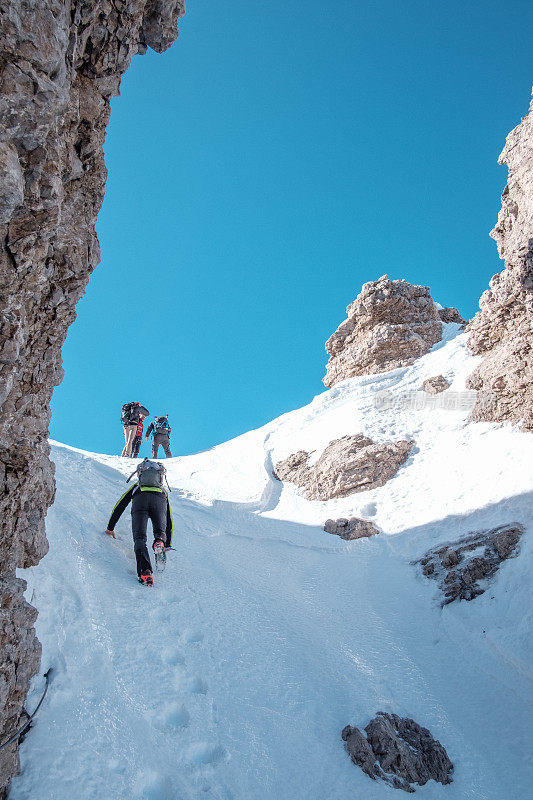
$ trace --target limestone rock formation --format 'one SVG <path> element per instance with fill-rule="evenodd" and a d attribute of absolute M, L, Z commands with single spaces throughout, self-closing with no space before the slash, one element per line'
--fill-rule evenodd
<path fill-rule="evenodd" d="M 472 351 L 484 357 L 481 364 L 470 377 L 468 387 L 479 391 L 478 400 L 473 413 L 473 420 L 511 421 L 519 424 L 526 430 L 533 430 L 533 102 L 529 113 L 509 135 L 498 162 L 509 167 L 508 183 L 502 194 L 502 204 L 497 223 L 490 235 L 497 241 L 499 255 L 505 262 L 505 269 L 490 280 L 490 289 L 484 292 L 480 300 L 480 310 L 469 325 L 469 345 Z"/>
<path fill-rule="evenodd" d="M 443 606 L 455 600 L 472 600 L 486 591 L 487 586 L 486 581 L 494 576 L 503 561 L 517 554 L 519 541 L 524 531 L 521 524 L 513 524 L 471 534 L 453 543 L 428 552 L 423 558 L 416 562 L 421 565 L 423 574 L 438 581 L 443 597 Z"/>
<path fill-rule="evenodd" d="M 160 53 L 177 38 L 177 19 L 184 11 L 183 0 L 45 0 L 30 3 L 12 0 L 0 8 L 0 288 L 0 555 L 2 588 L 2 691 L 0 695 L 0 744 L 18 723 L 29 681 L 38 668 L 40 648 L 32 629 L 32 614 L 22 596 L 23 582 L 14 580 L 15 568 L 35 565 L 47 550 L 43 518 L 54 497 L 53 471 L 47 441 L 51 392 L 62 378 L 61 348 L 90 274 L 100 259 L 94 225 L 103 198 L 106 175 L 102 147 L 110 111 L 110 99 L 118 93 L 121 79 L 134 54 L 145 52 L 148 45 Z M 0 798 L 17 767 L 16 747 L 0 750 Z"/>
<path fill-rule="evenodd" d="M 328 519 L 324 525 L 324 531 L 328 533 L 337 535 L 346 540 L 351 540 L 373 536 L 380 533 L 379 529 L 370 521 L 354 517 L 350 518 L 340 518 L 336 520 Z"/>
<path fill-rule="evenodd" d="M 451 774 L 453 765 L 441 743 L 433 738 L 428 729 L 422 727 L 412 719 L 379 712 L 365 728 L 366 737 L 357 727 L 347 725 L 342 732 L 342 738 L 353 763 L 360 767 L 372 779 L 381 779 L 394 787 L 411 793 L 415 791 L 413 784 L 424 785 L 432 779 L 443 784 L 448 784 L 452 782 Z"/>
<path fill-rule="evenodd" d="M 461 315 L 457 309 L 453 307 L 446 308 L 439 308 L 438 313 L 440 318 L 442 322 L 447 323 L 454 323 L 459 324 L 462 326 L 466 325 L 466 322 Z"/>
<path fill-rule="evenodd" d="M 437 394 L 448 389 L 451 384 L 441 375 L 438 375 L 425 380 L 422 385 L 422 389 L 426 392 L 433 395 Z"/>
<path fill-rule="evenodd" d="M 361 434 L 342 437 L 329 443 L 314 465 L 309 464 L 310 454 L 304 451 L 299 451 L 276 464 L 273 473 L 278 480 L 294 483 L 301 488 L 307 499 L 323 501 L 382 486 L 393 477 L 409 455 L 413 442 L 404 440 L 383 444 L 377 444 Z"/>
<path fill-rule="evenodd" d="M 364 284 L 360 294 L 347 308 L 347 318 L 326 342 L 326 350 L 330 356 L 327 366 L 327 372 L 323 381 L 327 388 L 342 380 L 364 374 L 377 373 L 408 365 L 429 351 L 442 337 L 441 317 L 428 287 L 411 285 L 404 280 L 390 280 L 385 274 L 377 281 Z"/>

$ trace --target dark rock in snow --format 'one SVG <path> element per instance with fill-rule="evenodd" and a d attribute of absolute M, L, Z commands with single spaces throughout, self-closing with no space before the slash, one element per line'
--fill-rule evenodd
<path fill-rule="evenodd" d="M 509 558 L 519 541 L 522 532 L 516 528 L 507 528 L 494 535 L 492 542 L 501 560 L 505 560 Z"/>
<path fill-rule="evenodd" d="M 441 563 L 443 567 L 448 568 L 458 565 L 459 561 L 459 555 L 457 551 L 449 547 L 440 557 Z"/>
<path fill-rule="evenodd" d="M 421 565 L 423 574 L 438 581 L 444 596 L 443 604 L 447 604 L 457 599 L 469 601 L 484 593 L 487 587 L 483 582 L 494 575 L 503 561 L 516 554 L 520 538 L 524 531 L 520 524 L 514 523 L 509 525 L 471 534 L 454 543 L 426 553 L 424 557 L 415 562 Z"/>
<path fill-rule="evenodd" d="M 336 520 L 328 519 L 324 525 L 324 531 L 331 534 L 335 534 L 346 540 L 351 540 L 368 537 L 379 534 L 379 529 L 369 521 L 359 518 L 353 517 L 349 519 L 343 517 Z"/>
<path fill-rule="evenodd" d="M 342 737 L 352 761 L 373 779 L 382 779 L 392 786 L 408 792 L 414 792 L 413 784 L 423 785 L 432 779 L 443 784 L 448 784 L 452 782 L 451 774 L 453 765 L 441 743 L 433 738 L 428 729 L 422 727 L 412 719 L 379 712 L 365 728 L 366 738 L 358 728 L 347 725 L 342 732 Z"/>
<path fill-rule="evenodd" d="M 362 732 L 358 728 L 348 725 L 343 730 L 341 735 L 346 744 L 346 748 L 354 764 L 358 765 L 368 775 L 373 778 L 378 777 L 379 771 L 375 765 L 376 757 L 369 743 Z"/>

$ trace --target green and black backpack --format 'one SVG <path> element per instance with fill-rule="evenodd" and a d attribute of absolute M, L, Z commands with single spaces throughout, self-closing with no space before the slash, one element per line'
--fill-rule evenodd
<path fill-rule="evenodd" d="M 164 491 L 164 481 L 166 478 L 166 470 L 163 464 L 145 458 L 137 467 L 136 469 L 128 479 L 128 482 L 136 473 L 138 484 L 141 490 L 151 491 L 156 490 Z"/>

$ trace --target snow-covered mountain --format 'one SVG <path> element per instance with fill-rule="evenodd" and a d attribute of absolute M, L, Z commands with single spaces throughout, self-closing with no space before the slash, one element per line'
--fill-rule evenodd
<path fill-rule="evenodd" d="M 414 718 L 443 744 L 454 764 L 453 783 L 444 786 L 431 781 L 417 791 L 425 798 L 501 800 L 532 797 L 533 768 L 530 756 L 532 717 L 531 573 L 533 490 L 530 435 L 508 426 L 467 423 L 474 393 L 465 391 L 465 380 L 480 360 L 469 355 L 459 324 L 444 324 L 445 338 L 411 366 L 340 382 L 306 406 L 209 451 L 167 462 L 175 527 L 174 551 L 152 590 L 137 585 L 129 513 L 119 521 L 116 541 L 104 536 L 107 519 L 133 468 L 130 460 L 53 444 L 58 496 L 46 519 L 50 553 L 38 566 L 20 573 L 28 582 L 27 596 L 40 612 L 36 629 L 43 646 L 42 671 L 54 667 L 49 693 L 21 750 L 22 773 L 13 781 L 9 800 L 126 799 L 343 800 L 348 797 L 382 800 L 393 791 L 384 783 L 371 780 L 350 762 L 340 735 L 345 724 L 364 726 L 379 710 Z M 316 460 L 331 440 L 360 432 L 377 443 L 406 439 L 415 443 L 406 462 L 385 486 L 324 502 L 306 500 L 299 488 L 271 477 L 275 463 L 302 449 Z M 438 545 L 512 522 L 525 526 L 518 555 L 503 562 L 482 596 L 442 607 L 439 589 L 413 562 Z M 346 542 L 323 531 L 325 519 L 355 516 L 371 520 L 382 532 L 373 537 Z M 440 373 L 452 384 L 446 392 L 432 397 L 419 390 L 424 379 Z M 28 703 L 30 710 L 42 692 L 43 679 L 36 677 Z"/>

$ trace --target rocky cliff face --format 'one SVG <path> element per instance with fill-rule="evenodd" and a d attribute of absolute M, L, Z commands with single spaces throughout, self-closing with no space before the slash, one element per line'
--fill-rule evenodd
<path fill-rule="evenodd" d="M 177 19 L 184 11 L 183 0 L 47 0 L 38 3 L 13 0 L 0 8 L 0 286 L 0 570 L 2 608 L 0 618 L 0 743 L 17 727 L 30 678 L 38 668 L 40 653 L 33 629 L 35 613 L 22 596 L 25 582 L 15 579 L 15 568 L 35 565 L 47 550 L 43 518 L 54 497 L 53 471 L 47 441 L 51 392 L 62 378 L 61 348 L 90 274 L 100 259 L 94 224 L 102 202 L 106 175 L 102 149 L 112 96 L 118 94 L 121 78 L 135 53 L 144 53 L 148 46 L 161 53 L 177 38 Z M 0 751 L 0 798 L 18 766 L 16 744 Z"/>
<path fill-rule="evenodd" d="M 456 309 L 439 309 L 432 299 L 428 287 L 411 285 L 406 280 L 391 280 L 385 275 L 378 280 L 364 284 L 360 294 L 347 308 L 347 318 L 326 342 L 326 350 L 330 356 L 327 366 L 327 373 L 323 381 L 328 388 L 342 380 L 364 374 L 384 372 L 398 367 L 407 366 L 426 353 L 442 338 L 442 322 L 464 322 Z"/>
<path fill-rule="evenodd" d="M 496 240 L 500 257 L 505 260 L 505 269 L 491 280 L 489 289 L 481 297 L 480 310 L 469 326 L 470 334 L 469 345 L 473 352 L 484 356 L 484 360 L 469 380 L 469 388 L 480 390 L 473 416 L 476 420 L 510 421 L 521 424 L 524 429 L 533 431 L 533 156 L 533 102 L 529 113 L 509 135 L 498 162 L 509 167 L 508 183 L 502 195 L 502 204 L 497 223 L 490 235 Z"/>

